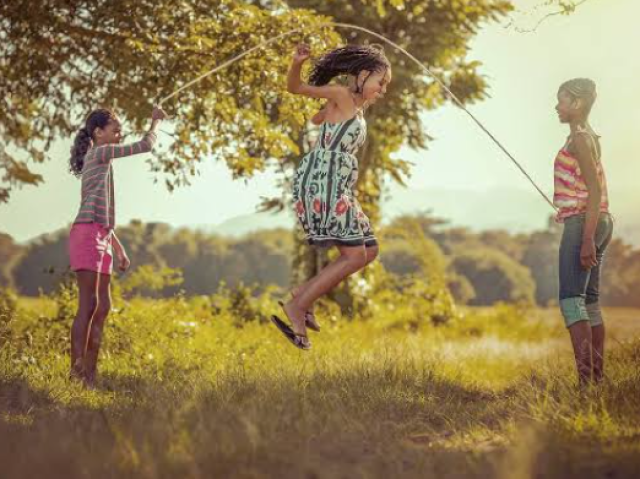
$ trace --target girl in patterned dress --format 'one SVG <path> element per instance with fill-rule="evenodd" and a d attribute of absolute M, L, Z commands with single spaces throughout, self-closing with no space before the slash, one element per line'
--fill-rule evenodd
<path fill-rule="evenodd" d="M 318 247 L 337 247 L 341 255 L 310 280 L 295 289 L 293 298 L 282 307 L 291 324 L 291 329 L 275 315 L 272 322 L 300 349 L 309 349 L 310 343 L 306 334 L 307 325 L 317 330 L 317 324 L 310 312 L 315 301 L 335 287 L 346 278 L 362 269 L 377 257 L 378 246 L 369 221 L 354 194 L 354 189 L 358 176 L 358 162 L 356 153 L 366 140 L 366 123 L 363 116 L 364 109 L 382 98 L 391 79 L 391 67 L 381 47 L 349 45 L 332 51 L 320 58 L 313 67 L 308 83 L 301 82 L 301 67 L 310 57 L 310 48 L 302 43 L 297 47 L 288 76 L 288 92 L 327 100 L 327 104 L 314 118 L 314 122 L 321 124 L 319 137 L 313 149 L 302 160 L 296 172 L 293 188 L 294 208 L 310 245 Z M 330 83 L 336 76 L 347 76 L 350 82 L 345 86 Z"/>

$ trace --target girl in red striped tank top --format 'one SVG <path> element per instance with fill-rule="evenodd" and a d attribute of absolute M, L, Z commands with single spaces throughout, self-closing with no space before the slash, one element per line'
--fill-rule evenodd
<path fill-rule="evenodd" d="M 588 79 L 573 79 L 562 84 L 559 90 L 556 110 L 561 122 L 570 125 L 570 134 L 565 145 L 557 155 L 554 166 L 554 202 L 558 209 L 557 220 L 564 224 L 559 254 L 559 300 L 562 313 L 572 341 L 580 385 L 601 381 L 603 376 L 605 331 L 599 299 L 601 270 L 605 252 L 612 236 L 613 223 L 609 211 L 609 203 L 605 173 L 601 159 L 601 150 L 599 138 L 588 123 L 589 115 L 596 98 L 595 82 Z"/>
<path fill-rule="evenodd" d="M 125 272 L 130 263 L 124 248 L 115 234 L 115 206 L 113 169 L 112 163 L 114 159 L 151 151 L 155 140 L 155 130 L 158 124 L 167 115 L 159 108 L 154 108 L 151 127 L 141 141 L 125 145 L 120 145 L 122 139 L 120 121 L 111 111 L 104 109 L 95 110 L 87 117 L 84 127 L 78 131 L 71 151 L 70 170 L 82 180 L 80 208 L 70 232 L 69 239 L 70 267 L 76 274 L 79 291 L 79 307 L 71 329 L 71 377 L 80 380 L 90 386 L 94 383 L 103 327 L 111 307 L 110 288 L 110 277 L 112 270 L 112 247 L 116 255 L 119 269 Z"/>

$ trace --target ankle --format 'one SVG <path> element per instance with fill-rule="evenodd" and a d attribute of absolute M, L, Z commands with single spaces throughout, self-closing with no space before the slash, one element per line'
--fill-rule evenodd
<path fill-rule="evenodd" d="M 293 312 L 297 314 L 304 314 L 307 310 L 307 309 L 298 296 L 295 296 L 287 305 L 287 307 Z"/>

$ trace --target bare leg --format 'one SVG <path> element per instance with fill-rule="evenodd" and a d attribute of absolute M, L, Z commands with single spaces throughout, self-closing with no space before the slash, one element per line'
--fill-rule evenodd
<path fill-rule="evenodd" d="M 306 312 L 318 298 L 330 291 L 337 285 L 347 277 L 362 269 L 366 264 L 367 256 L 364 246 L 358 247 L 343 247 L 338 247 L 341 255 L 321 271 L 311 280 L 306 283 L 296 297 L 295 297 L 285 305 L 284 309 L 291 322 L 293 331 L 299 334 L 306 334 L 306 329 L 304 316 Z"/>
<path fill-rule="evenodd" d="M 110 279 L 110 275 L 100 274 L 98 281 L 98 306 L 91 322 L 87 343 L 85 358 L 85 362 L 87 383 L 91 385 L 95 382 L 96 371 L 99 351 L 101 343 L 104 325 L 111 308 Z"/>
<path fill-rule="evenodd" d="M 379 253 L 379 246 L 373 246 L 371 247 L 365 248 L 365 263 L 363 267 L 366 267 L 376 259 Z M 291 293 L 294 299 L 303 292 L 309 287 L 320 277 L 320 273 L 306 282 L 301 285 L 294 288 Z M 312 303 L 307 312 L 313 315 L 313 305 Z"/>
<path fill-rule="evenodd" d="M 592 329 L 588 321 L 580 321 L 569 327 L 569 332 L 571 337 L 580 384 L 583 386 L 591 382 L 593 378 L 592 338 Z"/>
<path fill-rule="evenodd" d="M 377 246 L 373 246 L 365 248 L 366 256 L 366 262 L 365 266 L 367 266 L 371 263 L 378 257 L 379 253 L 379 247 Z"/>
<path fill-rule="evenodd" d="M 98 305 L 97 286 L 97 273 L 90 271 L 78 271 L 76 275 L 79 291 L 79 307 L 71 329 L 71 366 L 70 377 L 84 380 L 85 372 L 85 350 L 89 327 Z"/>
<path fill-rule="evenodd" d="M 604 354 L 605 332 L 605 328 L 604 324 L 599 325 L 591 328 L 592 334 L 592 347 L 593 367 L 594 379 L 596 383 L 601 382 L 604 376 Z"/>

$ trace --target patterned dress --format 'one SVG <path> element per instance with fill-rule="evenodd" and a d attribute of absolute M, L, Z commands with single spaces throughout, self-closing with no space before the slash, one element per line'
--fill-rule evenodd
<path fill-rule="evenodd" d="M 358 162 L 355 155 L 366 139 L 366 124 L 362 115 L 356 115 L 351 120 L 335 123 L 324 122 L 321 127 L 320 134 L 315 146 L 302 160 L 296 172 L 293 188 L 293 197 L 295 210 L 305 232 L 309 244 L 321 247 L 336 246 L 373 246 L 377 244 L 369 220 L 354 195 L 354 186 L 358 177 Z"/>

